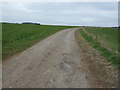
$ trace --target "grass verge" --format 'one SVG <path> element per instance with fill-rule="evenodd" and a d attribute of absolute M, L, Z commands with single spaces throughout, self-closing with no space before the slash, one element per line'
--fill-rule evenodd
<path fill-rule="evenodd" d="M 115 53 L 118 53 L 118 42 L 119 44 L 118 39 L 118 28 L 104 27 L 87 27 L 85 31 L 91 36 L 99 41 L 101 44 L 102 45 L 106 48 L 110 48 L 108 49 Z"/>
<path fill-rule="evenodd" d="M 101 44 L 97 41 L 93 39 L 94 38 L 90 36 L 83 31 L 81 30 L 79 30 L 81 35 L 88 41 L 91 46 L 97 50 L 100 54 L 102 56 L 109 62 L 110 62 L 116 67 L 120 70 L 120 59 L 107 49 L 103 47 L 101 47 Z"/>

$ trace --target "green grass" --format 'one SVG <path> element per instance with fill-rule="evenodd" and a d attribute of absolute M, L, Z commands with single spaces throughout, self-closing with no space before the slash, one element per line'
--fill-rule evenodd
<path fill-rule="evenodd" d="M 118 29 L 116 28 L 107 28 L 93 27 L 88 27 L 86 31 L 88 31 L 86 32 L 95 38 L 97 37 L 97 39 L 101 44 L 103 46 L 106 48 L 108 48 L 112 50 L 113 52 L 117 52 L 118 50 Z"/>
<path fill-rule="evenodd" d="M 117 67 L 118 67 L 119 71 L 120 69 L 120 59 L 110 51 L 106 48 L 102 47 L 101 48 L 101 43 L 97 42 L 99 41 L 94 40 L 92 36 L 90 36 L 84 32 L 85 31 L 80 30 L 80 34 L 89 42 L 91 46 L 97 50 L 101 55 L 102 56 L 107 60 L 107 61 L 112 62 L 113 65 Z"/>
<path fill-rule="evenodd" d="M 36 43 L 41 40 L 59 31 L 63 29 L 72 28 L 72 26 L 60 26 L 44 25 L 39 25 L 23 24 L 2 24 L 2 38 L 3 36 L 2 43 L 3 47 L 2 48 L 2 56 L 3 60 L 17 53 L 22 51 Z"/>
<path fill-rule="evenodd" d="M 2 60 L 2 24 L 0 23 L 0 61 Z M 1 63 L 1 62 L 0 63 Z"/>

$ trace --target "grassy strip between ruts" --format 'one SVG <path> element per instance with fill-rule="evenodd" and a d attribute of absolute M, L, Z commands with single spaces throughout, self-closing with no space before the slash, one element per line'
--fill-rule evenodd
<path fill-rule="evenodd" d="M 84 30 L 79 30 L 81 35 L 88 41 L 91 46 L 97 50 L 100 54 L 102 56 L 109 62 L 110 62 L 116 67 L 120 70 L 120 59 L 107 49 L 102 47 L 101 46 L 99 42 L 95 40 L 90 36 L 83 31 Z"/>

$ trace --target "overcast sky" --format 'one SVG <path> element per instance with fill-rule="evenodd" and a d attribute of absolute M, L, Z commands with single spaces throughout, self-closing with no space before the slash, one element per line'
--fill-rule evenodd
<path fill-rule="evenodd" d="M 76 3 L 70 2 L 32 2 L 34 3 L 30 2 L 23 3 L 19 2 L 9 2 L 5 3 L 5 1 L 2 5 L 2 21 L 5 22 L 26 22 L 24 21 L 38 22 L 42 24 L 50 24 L 67 25 L 81 25 L 98 26 L 118 26 L 118 3 L 116 2 L 79 2 L 74 2 Z"/>

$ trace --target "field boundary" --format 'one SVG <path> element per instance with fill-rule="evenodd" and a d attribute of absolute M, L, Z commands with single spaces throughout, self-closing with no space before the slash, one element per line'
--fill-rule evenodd
<path fill-rule="evenodd" d="M 96 40 L 91 36 L 88 34 L 83 30 L 79 30 L 80 34 L 84 37 L 87 42 L 88 40 L 88 43 L 100 53 L 100 55 L 104 57 L 107 61 L 112 63 L 114 67 L 115 66 L 116 67 L 120 70 L 120 58 L 119 60 L 118 56 L 115 55 L 106 48 L 102 47 L 101 46 L 100 42 Z"/>
<path fill-rule="evenodd" d="M 89 27 L 84 30 L 88 35 L 92 36 L 94 40 L 98 40 L 98 42 L 102 45 L 100 46 L 106 48 L 114 54 L 117 55 L 119 54 L 118 49 L 118 29 L 116 28 L 108 28 L 94 27 Z"/>

